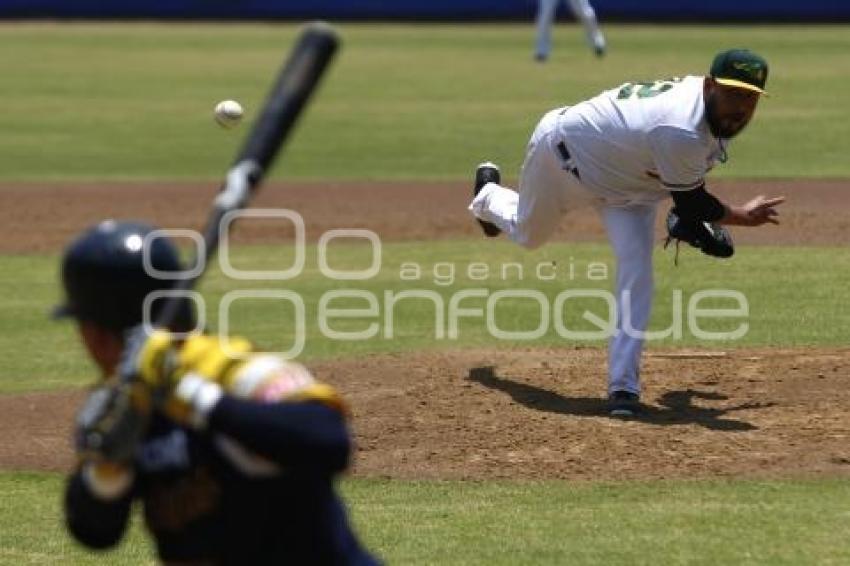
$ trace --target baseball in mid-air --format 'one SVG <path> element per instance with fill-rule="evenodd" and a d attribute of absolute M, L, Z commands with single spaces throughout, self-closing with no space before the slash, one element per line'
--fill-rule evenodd
<path fill-rule="evenodd" d="M 225 100 L 220 102 L 215 106 L 214 113 L 215 120 L 221 127 L 229 129 L 234 127 L 239 124 L 243 116 L 244 112 L 243 108 L 240 103 L 234 100 Z"/>

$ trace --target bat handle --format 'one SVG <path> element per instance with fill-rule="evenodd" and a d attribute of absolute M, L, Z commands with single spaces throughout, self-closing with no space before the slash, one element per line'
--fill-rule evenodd
<path fill-rule="evenodd" d="M 214 202 L 215 207 L 224 213 L 241 208 L 248 200 L 254 187 L 262 177 L 263 170 L 259 163 L 252 159 L 245 159 L 235 164 L 227 174 L 225 183 Z"/>

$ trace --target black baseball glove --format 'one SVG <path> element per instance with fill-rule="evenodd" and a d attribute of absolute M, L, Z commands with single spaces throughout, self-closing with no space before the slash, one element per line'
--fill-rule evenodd
<path fill-rule="evenodd" d="M 679 216 L 674 206 L 667 214 L 666 225 L 668 234 L 665 244 L 665 248 L 674 240 L 677 246 L 677 259 L 679 242 L 685 242 L 698 249 L 707 255 L 720 258 L 728 258 L 734 254 L 734 247 L 731 236 L 727 229 L 720 225 L 701 221 L 686 221 Z"/>

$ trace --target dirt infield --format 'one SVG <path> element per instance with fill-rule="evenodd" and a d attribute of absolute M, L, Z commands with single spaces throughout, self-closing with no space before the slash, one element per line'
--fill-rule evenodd
<path fill-rule="evenodd" d="M 374 356 L 316 364 L 313 369 L 319 377 L 339 387 L 352 404 L 357 442 L 355 474 L 401 478 L 533 478 L 606 479 L 681 478 L 729 476 L 770 477 L 850 474 L 850 389 L 845 385 L 850 368 L 850 349 L 753 349 L 724 352 L 648 351 L 644 366 L 646 414 L 635 421 L 613 420 L 604 414 L 604 350 L 563 348 L 559 349 L 501 349 Z M 164 227 L 201 228 L 215 185 L 0 185 L 0 253 L 57 252 L 75 232 L 105 217 L 144 219 Z M 384 183 L 332 184 L 290 184 L 266 188 L 255 205 L 289 208 L 303 214 L 311 241 L 333 228 L 370 228 L 385 241 L 482 237 L 465 210 L 470 188 L 456 183 L 433 183 L 416 186 Z M 755 230 L 733 230 L 739 244 L 845 245 L 850 233 L 850 220 L 844 212 L 848 180 L 799 183 L 761 181 L 750 183 L 715 183 L 716 192 L 736 202 L 760 193 L 787 195 L 781 226 Z M 67 469 L 71 464 L 70 427 L 84 391 L 0 396 L 0 423 L 6 435 L 0 450 L 0 469 Z M 558 234 L 558 239 L 601 240 L 605 237 L 594 213 L 569 214 Z M 288 236 L 277 226 L 250 222 L 238 228 L 238 242 L 276 242 Z"/>
<path fill-rule="evenodd" d="M 604 352 L 596 349 L 522 349 L 386 355 L 314 365 L 316 375 L 340 388 L 353 407 L 356 438 L 355 475 L 401 478 L 497 478 L 599 480 L 720 477 L 790 477 L 850 474 L 850 424 L 846 412 L 850 399 L 845 377 L 850 373 L 850 350 L 818 350 L 650 351 L 644 364 L 646 415 L 629 421 L 607 418 L 602 397 Z M 0 396 L 0 413 L 7 437 L 0 449 L 0 469 L 66 469 L 71 465 L 70 424 L 83 392 Z"/>
<path fill-rule="evenodd" d="M 141 219 L 166 228 L 201 228 L 206 217 L 208 206 L 217 189 L 216 184 L 72 184 L 0 184 L 0 253 L 59 250 L 78 231 L 104 218 Z M 265 187 L 253 205 L 260 207 L 288 208 L 301 214 L 306 222 L 308 239 L 315 240 L 326 230 L 342 228 L 366 228 L 375 231 L 383 241 L 481 237 L 479 229 L 466 210 L 471 188 L 462 183 L 382 183 L 357 183 L 289 184 Z M 846 198 L 850 190 L 850 181 L 828 181 L 784 182 L 762 180 L 750 182 L 716 182 L 711 190 L 735 203 L 759 194 L 788 196 L 788 202 L 782 206 L 782 225 L 757 230 L 737 228 L 732 230 L 736 242 L 784 245 L 845 245 L 850 233 L 850 220 L 845 211 Z M 605 240 L 601 224 L 593 210 L 572 212 L 562 222 L 556 239 L 576 241 Z M 251 219 L 237 228 L 236 241 L 276 243 L 287 236 L 280 225 Z"/>

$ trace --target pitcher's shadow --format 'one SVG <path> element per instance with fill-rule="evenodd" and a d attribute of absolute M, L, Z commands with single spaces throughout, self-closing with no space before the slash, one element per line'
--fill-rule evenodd
<path fill-rule="evenodd" d="M 641 413 L 630 420 L 663 426 L 690 424 L 696 424 L 713 430 L 736 431 L 746 431 L 759 428 L 747 421 L 724 418 L 730 412 L 768 407 L 775 403 L 747 403 L 722 409 L 701 407 L 693 404 L 694 399 L 713 400 L 724 400 L 729 398 L 719 393 L 688 389 L 681 391 L 671 391 L 664 394 L 657 400 L 660 407 L 643 405 Z M 549 390 L 496 375 L 493 367 L 476 367 L 469 371 L 468 379 L 491 389 L 506 393 L 516 402 L 531 409 L 552 413 L 585 417 L 608 416 L 608 404 L 606 399 L 594 397 L 567 397 Z"/>

